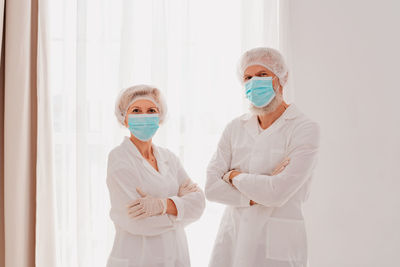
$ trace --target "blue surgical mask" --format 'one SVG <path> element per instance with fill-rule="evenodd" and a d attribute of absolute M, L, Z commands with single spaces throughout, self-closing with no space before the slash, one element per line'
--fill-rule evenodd
<path fill-rule="evenodd" d="M 128 124 L 130 132 L 137 138 L 142 141 L 147 141 L 153 137 L 159 127 L 159 114 L 129 114 L 128 117 Z"/>
<path fill-rule="evenodd" d="M 247 98 L 251 101 L 254 106 L 259 107 L 264 107 L 268 105 L 274 98 L 276 94 L 274 90 L 272 81 L 272 77 L 254 77 L 245 83 L 246 95 Z"/>

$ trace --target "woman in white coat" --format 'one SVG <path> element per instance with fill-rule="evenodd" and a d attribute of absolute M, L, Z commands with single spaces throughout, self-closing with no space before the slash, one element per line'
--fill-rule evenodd
<path fill-rule="evenodd" d="M 227 205 L 215 243 L 209 267 L 243 267 L 247 266 L 266 267 L 307 267 L 307 249 L 305 225 L 302 212 L 302 205 L 308 196 L 312 174 L 316 161 L 319 143 L 319 125 L 309 119 L 293 104 L 289 105 L 283 100 L 282 93 L 288 78 L 288 71 L 283 58 L 277 50 L 269 48 L 256 48 L 246 52 L 241 58 L 238 70 L 240 79 L 244 87 L 244 92 L 250 102 L 250 112 L 235 119 L 227 125 L 219 142 L 217 150 L 208 166 L 205 192 L 207 199 Z"/>
<path fill-rule="evenodd" d="M 111 151 L 108 158 L 107 183 L 109 189 L 111 204 L 110 216 L 115 226 L 116 233 L 113 247 L 107 263 L 107 267 L 189 267 L 190 263 L 187 243 L 184 227 L 190 223 L 200 218 L 205 206 L 204 194 L 197 185 L 192 183 L 177 157 L 167 149 L 152 144 L 152 138 L 166 114 L 166 105 L 158 89 L 147 85 L 139 85 L 127 89 L 122 92 L 117 100 L 115 113 L 119 122 L 130 130 L 130 138 L 125 137 L 121 144 Z"/>

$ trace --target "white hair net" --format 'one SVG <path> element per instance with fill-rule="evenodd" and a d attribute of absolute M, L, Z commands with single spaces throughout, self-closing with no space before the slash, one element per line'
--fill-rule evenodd
<path fill-rule="evenodd" d="M 282 87 L 287 83 L 288 77 L 288 68 L 283 57 L 279 51 L 275 49 L 266 47 L 257 47 L 259 48 L 254 48 L 246 52 L 241 56 L 238 67 L 238 73 L 240 81 L 243 83 L 243 77 L 246 69 L 250 66 L 256 65 L 260 65 L 266 68 L 274 73 L 279 79 L 280 83 Z"/>
<path fill-rule="evenodd" d="M 160 125 L 164 120 L 167 112 L 167 108 L 166 103 L 159 89 L 153 86 L 147 85 L 141 84 L 143 85 L 136 85 L 125 89 L 121 91 L 117 99 L 115 106 L 115 114 L 119 122 L 125 127 L 125 119 L 127 111 L 130 105 L 132 105 L 136 100 L 141 99 L 147 99 L 155 103 L 159 109 L 160 115 L 159 114 L 160 121 Z"/>

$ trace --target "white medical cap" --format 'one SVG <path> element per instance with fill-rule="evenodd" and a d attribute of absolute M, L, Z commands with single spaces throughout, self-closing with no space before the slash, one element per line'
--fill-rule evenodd
<path fill-rule="evenodd" d="M 117 99 L 115 106 L 115 114 L 119 122 L 124 126 L 125 119 L 128 108 L 137 100 L 142 99 L 146 99 L 154 102 L 158 108 L 160 113 L 159 117 L 160 121 L 160 125 L 164 120 L 167 112 L 167 108 L 166 103 L 159 89 L 153 86 L 147 85 L 141 84 L 143 85 L 136 85 L 125 89 L 121 91 Z"/>
<path fill-rule="evenodd" d="M 283 57 L 279 51 L 275 49 L 266 47 L 257 47 L 259 48 L 254 48 L 246 52 L 241 56 L 238 67 L 238 73 L 240 81 L 243 83 L 243 77 L 246 69 L 250 66 L 256 65 L 260 65 L 266 68 L 274 73 L 279 79 L 280 83 L 282 87 L 287 83 L 288 77 L 288 68 Z"/>

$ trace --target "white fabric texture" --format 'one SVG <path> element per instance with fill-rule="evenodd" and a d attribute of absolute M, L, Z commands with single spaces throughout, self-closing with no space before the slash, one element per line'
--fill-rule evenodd
<path fill-rule="evenodd" d="M 125 261 L 129 267 L 144 266 L 148 267 L 177 266 L 190 266 L 188 247 L 184 227 L 190 223 L 200 218 L 205 206 L 204 195 L 202 191 L 194 192 L 178 197 L 179 186 L 189 179 L 178 158 L 169 150 L 153 145 L 153 150 L 156 158 L 159 171 L 153 168 L 142 156 L 130 139 L 126 137 L 121 144 L 110 152 L 108 160 L 107 183 L 110 192 L 111 204 L 111 210 L 110 215 L 115 225 L 116 233 L 114 244 L 107 267 L 120 267 L 115 261 Z M 165 214 L 141 219 L 131 219 L 125 206 L 141 196 L 136 191 L 137 186 L 152 197 L 172 199 L 176 206 L 178 214 L 174 216 Z"/>
<path fill-rule="evenodd" d="M 302 211 L 302 203 L 307 199 L 313 170 L 316 163 L 319 141 L 319 128 L 317 124 L 309 119 L 296 108 L 292 103 L 279 118 L 269 127 L 259 134 L 258 121 L 255 115 L 245 114 L 229 123 L 220 140 L 217 150 L 210 163 L 207 172 L 207 182 L 205 190 L 207 199 L 227 205 L 215 243 L 210 267 L 225 266 L 237 267 L 244 266 L 266 266 L 305 267 L 307 263 L 307 247 L 305 227 Z M 224 173 L 232 169 L 242 172 L 233 179 L 234 188 L 221 179 Z M 268 175 L 287 157 L 291 158 L 290 162 L 282 172 L 275 176 Z M 253 200 L 259 204 L 250 206 L 242 200 Z"/>

